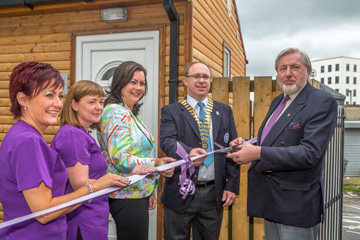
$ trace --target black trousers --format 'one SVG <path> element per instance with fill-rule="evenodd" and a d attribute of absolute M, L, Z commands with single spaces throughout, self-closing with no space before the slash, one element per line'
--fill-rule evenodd
<path fill-rule="evenodd" d="M 215 184 L 200 188 L 196 187 L 195 193 L 192 201 L 185 213 L 178 213 L 164 206 L 164 240 L 190 240 L 190 232 L 192 226 L 192 240 L 218 240 L 220 232 L 223 213 L 222 209 L 219 213 L 216 209 L 216 205 Z"/>
<path fill-rule="evenodd" d="M 116 225 L 117 237 L 118 240 L 148 240 L 149 220 L 149 209 L 148 211 L 149 203 L 149 198 L 135 199 L 115 199 L 109 198 L 110 212 L 114 220 Z"/>

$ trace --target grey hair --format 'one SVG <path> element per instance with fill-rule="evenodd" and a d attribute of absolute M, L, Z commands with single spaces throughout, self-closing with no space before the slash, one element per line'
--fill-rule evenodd
<path fill-rule="evenodd" d="M 308 68 L 310 68 L 310 70 L 308 74 L 309 76 L 311 73 L 312 67 L 311 62 L 308 56 L 304 51 L 300 50 L 297 48 L 289 48 L 282 50 L 278 55 L 275 61 L 275 70 L 277 70 L 279 63 L 279 59 L 283 56 L 291 53 L 295 53 L 299 52 L 300 53 L 302 57 L 302 61 L 304 65 Z"/>

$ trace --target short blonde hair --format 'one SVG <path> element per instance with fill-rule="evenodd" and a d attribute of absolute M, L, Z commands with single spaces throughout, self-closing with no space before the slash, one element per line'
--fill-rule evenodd
<path fill-rule="evenodd" d="M 92 95 L 104 97 L 105 95 L 104 91 L 98 83 L 87 80 L 81 80 L 72 85 L 67 94 L 63 108 L 60 118 L 61 125 L 66 124 L 78 127 L 82 127 L 78 119 L 76 111 L 73 110 L 72 105 L 72 100 L 79 102 L 81 98 L 88 95 Z M 101 133 L 100 123 L 95 123 L 90 126 L 91 129 L 95 129 Z"/>

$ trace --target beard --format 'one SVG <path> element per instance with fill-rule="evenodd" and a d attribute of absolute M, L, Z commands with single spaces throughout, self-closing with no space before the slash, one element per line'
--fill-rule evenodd
<path fill-rule="evenodd" d="M 307 79 L 306 79 L 302 81 L 301 85 L 296 84 L 292 86 L 288 86 L 283 84 L 284 83 L 279 82 L 280 87 L 283 91 L 285 94 L 286 95 L 291 95 L 299 91 L 306 85 L 307 81 Z"/>

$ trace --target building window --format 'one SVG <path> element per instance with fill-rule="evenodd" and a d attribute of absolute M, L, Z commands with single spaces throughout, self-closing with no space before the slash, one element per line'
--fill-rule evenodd
<path fill-rule="evenodd" d="M 335 89 L 336 92 L 339 92 L 339 89 Z"/>
<path fill-rule="evenodd" d="M 328 65 L 328 72 L 331 72 L 332 70 L 332 65 Z"/>
<path fill-rule="evenodd" d="M 356 102 L 354 100 L 353 105 L 356 105 Z"/>
<path fill-rule="evenodd" d="M 328 84 L 331 84 L 331 77 L 328 77 Z"/>
<path fill-rule="evenodd" d="M 349 103 L 350 102 L 346 101 L 346 105 L 349 105 Z"/>
<path fill-rule="evenodd" d="M 324 83 L 324 78 L 321 78 L 321 83 L 325 84 Z"/>
<path fill-rule="evenodd" d="M 346 80 L 346 84 L 349 84 L 349 77 L 347 75 Z"/>
<path fill-rule="evenodd" d="M 225 42 L 224 45 L 224 77 L 230 77 L 231 65 L 230 67 L 231 63 L 231 52 L 229 47 Z"/>
<path fill-rule="evenodd" d="M 340 64 L 335 64 L 335 71 L 339 71 L 339 68 Z"/>
<path fill-rule="evenodd" d="M 357 73 L 357 65 L 354 65 L 354 69 L 353 67 L 355 73 L 356 71 Z"/>
<path fill-rule="evenodd" d="M 357 80 L 357 78 L 355 76 L 353 79 L 353 84 L 356 84 Z"/>
<path fill-rule="evenodd" d="M 349 89 L 346 89 L 346 96 L 349 96 Z"/>
<path fill-rule="evenodd" d="M 350 71 L 350 64 L 346 64 L 346 71 Z"/>
<path fill-rule="evenodd" d="M 324 66 L 321 66 L 321 73 L 324 73 Z"/>
<path fill-rule="evenodd" d="M 335 79 L 335 84 L 338 84 L 339 82 L 339 76 L 336 76 Z"/>
<path fill-rule="evenodd" d="M 356 89 L 354 89 L 353 92 L 353 96 L 356 97 Z"/>

